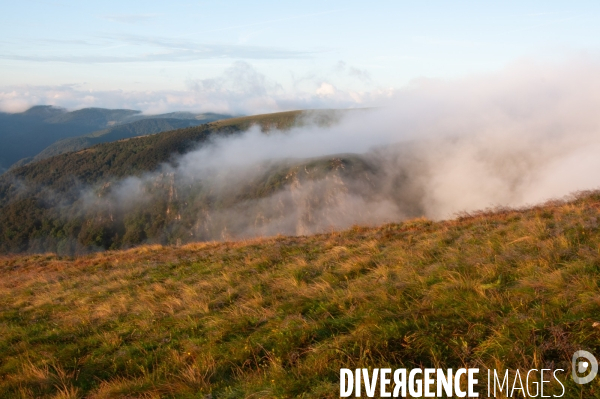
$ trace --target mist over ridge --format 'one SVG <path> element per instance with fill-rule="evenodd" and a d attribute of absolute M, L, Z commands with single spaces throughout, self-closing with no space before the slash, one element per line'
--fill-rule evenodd
<path fill-rule="evenodd" d="M 438 219 L 451 217 L 458 212 L 471 211 L 496 206 L 523 206 L 566 195 L 578 190 L 594 189 L 600 186 L 600 178 L 590 172 L 600 167 L 600 158 L 595 156 L 600 148 L 600 119 L 596 115 L 600 105 L 599 64 L 586 59 L 580 59 L 557 65 L 516 64 L 500 73 L 451 81 L 424 80 L 401 92 L 385 107 L 357 113 L 347 113 L 340 123 L 326 128 L 310 126 L 265 135 L 255 128 L 242 135 L 216 139 L 209 145 L 184 155 L 166 169 L 184 181 L 191 178 L 211 181 L 220 187 L 238 184 L 233 177 L 243 171 L 244 181 L 252 180 L 253 167 L 267 161 L 329 157 L 334 158 L 341 154 L 354 154 L 369 165 L 372 176 L 366 180 L 356 177 L 351 181 L 371 184 L 356 192 L 351 190 L 342 194 L 376 198 L 389 204 L 388 220 L 419 216 Z M 381 221 L 357 217 L 356 223 L 377 223 Z"/>
<path fill-rule="evenodd" d="M 600 168 L 600 121 L 596 114 L 600 106 L 600 65 L 591 59 L 578 59 L 556 65 L 516 64 L 498 73 L 453 80 L 420 80 L 400 92 L 384 107 L 340 113 L 327 124 L 317 123 L 317 114 L 305 113 L 303 122 L 285 130 L 254 128 L 222 134 L 209 128 L 200 144 L 152 170 L 132 176 L 69 187 L 66 192 L 31 187 L 25 179 L 11 183 L 20 200 L 31 198 L 30 191 L 43 201 L 55 232 L 21 250 L 54 249 L 75 252 L 88 248 L 120 248 L 147 242 L 174 244 L 195 241 L 228 240 L 280 234 L 303 235 L 347 228 L 355 224 L 376 225 L 423 216 L 435 220 L 451 218 L 460 213 L 500 206 L 522 207 L 600 186 L 600 176 L 590 172 Z"/>

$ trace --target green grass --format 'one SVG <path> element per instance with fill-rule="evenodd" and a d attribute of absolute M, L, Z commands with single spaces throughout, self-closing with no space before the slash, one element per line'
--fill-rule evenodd
<path fill-rule="evenodd" d="M 137 397 L 220 398 L 257 397 L 338 397 L 340 367 L 479 367 L 483 377 L 488 369 L 570 368 L 570 358 L 575 350 L 586 349 L 600 356 L 600 329 L 593 324 L 600 320 L 600 193 L 588 193 L 573 200 L 520 211 L 508 210 L 472 215 L 437 223 L 420 219 L 374 228 L 357 227 L 346 231 L 307 237 L 276 237 L 243 242 L 193 244 L 181 247 L 150 246 L 65 259 L 54 255 L 8 256 L 0 259 L 0 397 L 97 398 Z M 599 397 L 599 379 L 585 386 L 576 386 L 564 372 L 565 398 Z"/>

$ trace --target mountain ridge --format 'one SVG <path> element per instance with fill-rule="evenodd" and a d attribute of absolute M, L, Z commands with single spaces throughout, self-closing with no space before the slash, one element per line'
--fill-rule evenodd
<path fill-rule="evenodd" d="M 0 141 L 4 144 L 0 148 L 0 172 L 7 170 L 18 162 L 17 167 L 30 162 L 42 151 L 60 140 L 83 136 L 90 134 L 102 135 L 99 131 L 113 128 L 124 124 L 138 122 L 145 119 L 168 119 L 189 120 L 191 125 L 197 125 L 219 119 L 226 119 L 232 115 L 210 113 L 202 114 L 197 114 L 186 112 L 177 112 L 155 115 L 143 115 L 141 111 L 124 109 L 86 108 L 72 111 L 51 106 L 34 106 L 21 113 L 0 113 Z M 173 128 L 181 127 L 182 123 L 174 123 Z M 56 153 L 56 146 L 48 151 Z M 151 132 L 158 132 L 154 128 Z"/>

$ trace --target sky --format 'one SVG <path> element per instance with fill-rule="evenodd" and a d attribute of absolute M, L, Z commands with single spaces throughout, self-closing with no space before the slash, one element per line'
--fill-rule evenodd
<path fill-rule="evenodd" d="M 492 2 L 462 1 L 295 1 L 134 1 L 0 0 L 0 111 L 16 112 L 38 104 L 49 104 L 74 109 L 88 107 L 131 108 L 153 113 L 181 110 L 225 112 L 247 114 L 302 108 L 344 108 L 376 106 L 419 79 L 454 79 L 501 70 L 524 60 L 550 63 L 581 55 L 597 58 L 600 47 L 600 4 L 596 1 L 514 1 Z"/>

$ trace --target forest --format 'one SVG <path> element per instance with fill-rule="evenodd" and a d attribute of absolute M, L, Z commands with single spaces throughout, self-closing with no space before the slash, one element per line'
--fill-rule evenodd
<path fill-rule="evenodd" d="M 179 182 L 174 174 L 159 172 L 164 166 L 176 164 L 178 157 L 216 138 L 241 133 L 256 124 L 265 132 L 275 129 L 284 130 L 307 122 L 306 113 L 295 111 L 282 113 L 230 119 L 171 131 L 98 144 L 82 150 L 57 155 L 14 168 L 0 176 L 0 252 L 53 252 L 67 254 L 85 253 L 98 250 L 126 248 L 144 243 L 178 244 L 184 242 L 221 238 L 221 232 L 227 225 L 225 221 L 218 223 L 214 222 L 202 232 L 190 233 L 201 215 L 221 210 L 273 194 L 292 181 L 285 178 L 294 173 L 302 179 L 313 180 L 339 168 L 342 162 L 353 167 L 344 169 L 346 174 L 368 169 L 364 163 L 351 158 L 342 160 L 332 157 L 316 160 L 298 160 L 264 166 L 257 176 L 234 192 L 213 193 L 211 188 L 201 182 L 188 186 Z M 140 192 L 140 197 L 148 197 L 146 201 L 137 199 L 131 205 L 123 206 L 111 196 L 113 187 L 126 178 L 146 176 L 150 173 L 155 173 Z M 310 114 L 311 122 L 322 124 L 333 123 L 336 117 L 327 112 Z M 310 173 L 304 172 L 308 164 L 311 169 Z"/>

